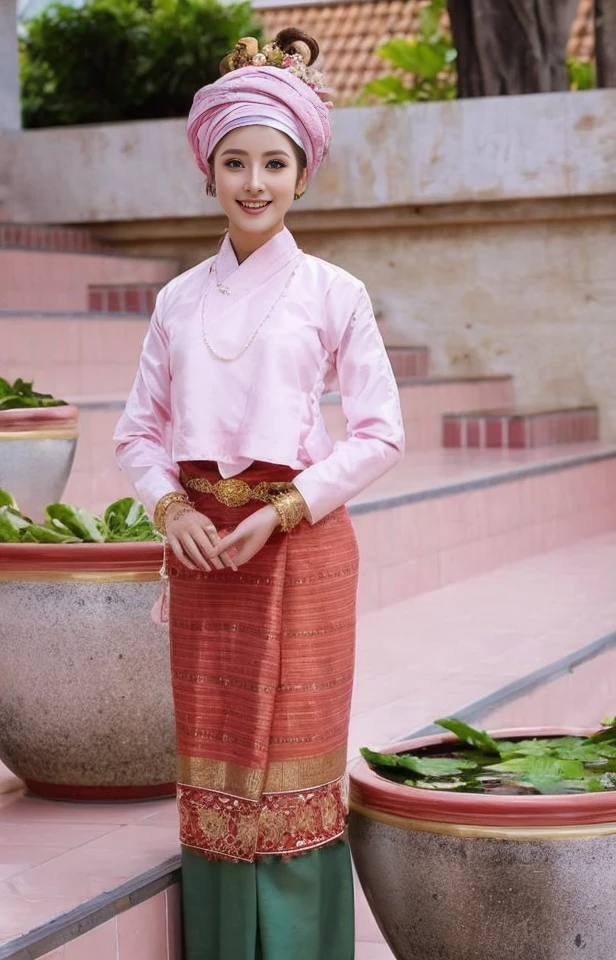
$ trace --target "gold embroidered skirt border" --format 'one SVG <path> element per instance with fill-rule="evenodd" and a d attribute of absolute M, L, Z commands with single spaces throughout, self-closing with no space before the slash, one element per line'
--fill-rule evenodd
<path fill-rule="evenodd" d="M 266 856 L 294 856 L 331 843 L 343 836 L 346 828 L 346 807 L 344 778 L 335 782 L 308 790 L 286 793 L 264 794 L 260 801 L 252 801 L 182 784 L 178 784 L 178 799 L 180 814 L 180 843 L 209 858 L 247 862 Z"/>
<path fill-rule="evenodd" d="M 327 784 L 344 776 L 346 767 L 347 751 L 345 744 L 322 756 L 274 762 L 268 764 L 264 787 L 261 771 L 231 763 L 204 758 L 181 756 L 177 758 L 178 782 L 249 800 L 258 800 L 262 793 L 285 793 L 302 790 L 317 785 Z"/>

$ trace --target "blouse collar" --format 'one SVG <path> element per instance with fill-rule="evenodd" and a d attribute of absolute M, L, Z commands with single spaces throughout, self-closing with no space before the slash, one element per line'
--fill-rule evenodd
<path fill-rule="evenodd" d="M 220 249 L 216 257 L 216 272 L 220 282 L 226 282 L 236 271 L 251 272 L 255 271 L 258 276 L 262 269 L 268 267 L 268 272 L 276 261 L 290 259 L 299 249 L 290 231 L 285 226 L 283 229 L 240 264 L 239 264 L 227 232 Z"/>

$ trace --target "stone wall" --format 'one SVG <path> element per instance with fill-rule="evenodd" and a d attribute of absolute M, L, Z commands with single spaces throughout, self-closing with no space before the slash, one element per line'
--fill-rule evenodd
<path fill-rule="evenodd" d="M 611 365 L 616 348 L 616 91 L 596 91 L 389 108 L 343 109 L 334 112 L 335 137 L 331 156 L 308 194 L 294 210 L 288 222 L 304 248 L 344 266 L 366 280 L 390 343 L 425 343 L 431 347 L 435 372 L 514 373 L 518 400 L 524 404 L 597 401 L 602 410 L 604 436 L 616 439 L 616 382 Z M 175 254 L 188 266 L 214 250 L 224 227 L 215 201 L 207 200 L 184 138 L 184 122 L 172 121 L 24 132 L 14 145 L 12 212 L 13 219 L 90 224 L 98 236 L 133 252 Z"/>

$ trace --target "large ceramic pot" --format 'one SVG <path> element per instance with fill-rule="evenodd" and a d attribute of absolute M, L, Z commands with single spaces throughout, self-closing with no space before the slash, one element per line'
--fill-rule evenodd
<path fill-rule="evenodd" d="M 117 544 L 0 544 L 0 759 L 37 794 L 49 798 L 79 800 L 123 800 L 167 796 L 175 792 L 174 727 L 170 683 L 167 630 L 151 621 L 151 609 L 159 595 L 159 570 L 162 559 L 161 543 Z"/>
<path fill-rule="evenodd" d="M 21 409 L 0 411 L 0 488 L 7 490 L 14 495 L 23 514 L 37 521 L 42 519 L 47 504 L 59 501 L 67 484 L 75 453 L 78 436 L 78 407 L 70 405 L 53 407 Z"/>
<path fill-rule="evenodd" d="M 616 792 L 553 796 L 508 796 L 437 792 L 399 785 L 379 777 L 362 759 L 351 770 L 350 840 L 358 874 L 372 911 L 397 960 L 571 960 L 614 960 L 616 949 Z M 495 737 L 586 734 L 590 731 L 553 729 L 497 731 Z M 386 752 L 410 751 L 449 740 L 448 736 L 433 736 L 398 744 Z"/>

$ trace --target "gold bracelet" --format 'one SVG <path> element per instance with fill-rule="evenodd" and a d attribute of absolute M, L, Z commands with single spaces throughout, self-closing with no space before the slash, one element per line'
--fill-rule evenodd
<path fill-rule="evenodd" d="M 301 494 L 296 488 L 292 487 L 291 489 L 275 497 L 271 501 L 277 512 L 279 517 L 281 531 L 287 533 L 294 529 L 305 517 L 306 504 Z"/>
<path fill-rule="evenodd" d="M 165 517 L 168 507 L 173 503 L 179 503 L 190 504 L 191 502 L 186 493 L 181 493 L 176 491 L 172 491 L 159 499 L 154 510 L 154 524 L 164 536 L 166 532 L 166 522 Z"/>

